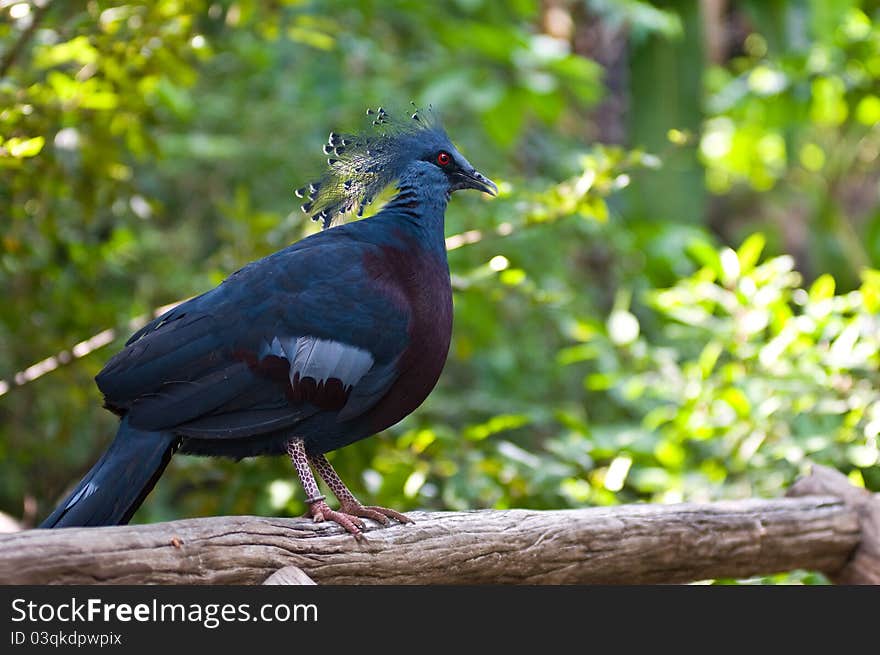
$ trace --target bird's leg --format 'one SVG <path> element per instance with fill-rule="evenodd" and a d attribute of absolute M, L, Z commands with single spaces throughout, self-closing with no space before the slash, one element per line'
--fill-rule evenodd
<path fill-rule="evenodd" d="M 340 502 L 340 509 L 347 515 L 371 519 L 388 526 L 390 517 L 402 523 L 414 523 L 411 519 L 401 513 L 394 510 L 377 506 L 363 506 L 342 481 L 328 460 L 322 453 L 318 455 L 308 455 L 308 459 L 314 468 Z"/>
<path fill-rule="evenodd" d="M 301 439 L 291 439 L 287 445 L 287 451 L 294 465 L 307 497 L 306 502 L 309 506 L 309 514 L 315 522 L 333 521 L 358 538 L 362 537 L 362 531 L 365 527 L 364 523 L 355 515 L 331 510 L 325 501 L 325 497 L 321 494 L 317 483 L 309 466 L 309 459 L 306 453 L 304 444 Z"/>

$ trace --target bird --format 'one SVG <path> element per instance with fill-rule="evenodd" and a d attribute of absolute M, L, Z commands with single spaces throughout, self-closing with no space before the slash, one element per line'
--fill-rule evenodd
<path fill-rule="evenodd" d="M 361 504 L 335 471 L 325 454 L 390 428 L 420 406 L 434 388 L 446 362 L 452 334 L 452 291 L 445 245 L 445 211 L 454 191 L 471 189 L 497 196 L 498 186 L 472 166 L 451 141 L 435 111 L 431 107 L 397 117 L 382 108 L 366 110 L 372 125 L 355 135 L 331 132 L 323 151 L 328 157 L 326 170 L 319 180 L 296 190 L 304 212 L 324 228 L 275 253 L 243 266 L 214 288 L 176 306 L 135 332 L 94 378 L 107 408 L 121 418 L 114 440 L 90 470 L 39 527 L 54 528 L 127 524 L 176 453 L 235 458 L 288 455 L 305 492 L 308 515 L 316 522 L 331 521 L 361 539 L 367 518 L 384 525 L 411 522 L 407 516 L 392 509 Z M 363 219 L 364 209 L 392 184 L 397 193 L 377 212 Z M 339 510 L 331 509 L 313 474 L 317 473 L 339 502 Z M 353 214 L 360 220 L 343 220 Z"/>

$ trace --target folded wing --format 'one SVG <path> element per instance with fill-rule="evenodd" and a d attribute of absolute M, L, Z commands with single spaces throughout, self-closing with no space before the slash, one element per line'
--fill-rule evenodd
<path fill-rule="evenodd" d="M 135 334 L 96 378 L 110 408 L 129 417 L 133 426 L 153 430 L 177 429 L 181 434 L 209 438 L 242 438 L 289 428 L 318 412 L 336 412 L 340 421 L 357 417 L 377 403 L 397 377 L 395 365 L 408 340 L 406 313 L 375 293 L 365 293 L 364 285 L 369 283 L 357 266 L 363 248 L 342 253 L 338 245 L 330 250 L 284 251 L 246 267 L 210 292 L 179 305 Z M 315 277 L 333 279 L 334 298 L 330 301 L 316 293 Z M 300 270 L 308 271 L 309 285 L 298 284 Z"/>

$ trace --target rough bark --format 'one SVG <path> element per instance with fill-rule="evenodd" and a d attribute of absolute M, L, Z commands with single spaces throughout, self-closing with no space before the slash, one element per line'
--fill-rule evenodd
<path fill-rule="evenodd" d="M 791 497 L 798 497 L 816 495 L 832 495 L 840 499 L 857 514 L 860 524 L 860 543 L 843 568 L 830 576 L 837 584 L 867 584 L 880 585 L 880 494 L 875 494 L 851 484 L 846 476 L 834 469 L 818 465 L 814 465 L 810 476 L 800 479 L 792 486 L 787 495 Z"/>
<path fill-rule="evenodd" d="M 15 584 L 69 583 L 258 584 L 280 569 L 293 565 L 318 584 L 442 584 L 673 583 L 721 577 L 741 577 L 798 569 L 822 570 L 832 575 L 842 570 L 860 540 L 859 510 L 834 497 L 813 497 L 672 505 L 640 505 L 553 511 L 412 512 L 415 524 L 372 529 L 359 542 L 333 524 L 316 524 L 304 519 L 278 519 L 244 516 L 195 519 L 149 525 L 28 531 L 0 536 L 0 582 Z"/>
<path fill-rule="evenodd" d="M 5 77 L 19 56 L 23 51 L 36 32 L 49 9 L 52 3 L 50 0 L 40 6 L 38 5 L 33 13 L 30 24 L 22 31 L 19 37 L 5 53 L 0 61 L 0 78 Z"/>

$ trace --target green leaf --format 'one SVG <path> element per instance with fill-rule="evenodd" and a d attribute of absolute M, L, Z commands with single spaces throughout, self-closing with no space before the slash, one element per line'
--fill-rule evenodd
<path fill-rule="evenodd" d="M 717 341 L 711 341 L 705 346 L 700 354 L 698 361 L 699 368 L 704 379 L 708 378 L 711 374 L 720 356 L 723 351 L 723 347 L 721 343 Z"/>
<path fill-rule="evenodd" d="M 816 303 L 833 298 L 835 290 L 835 280 L 830 274 L 823 274 L 812 284 L 808 293 L 809 299 L 812 303 Z"/>
<path fill-rule="evenodd" d="M 751 405 L 747 397 L 743 391 L 735 387 L 730 387 L 722 391 L 721 398 L 729 404 L 737 413 L 740 417 L 748 417 L 751 411 Z"/>
<path fill-rule="evenodd" d="M 687 248 L 688 253 L 696 260 L 705 267 L 711 270 L 717 276 L 721 276 L 722 270 L 720 255 L 717 249 L 708 242 L 702 239 L 693 239 L 688 243 Z"/>
<path fill-rule="evenodd" d="M 467 427 L 464 432 L 464 436 L 468 439 L 478 441 L 503 431 L 512 430 L 523 426 L 529 423 L 531 419 L 527 416 L 522 414 L 502 414 L 493 417 L 488 421 L 484 423 Z"/>
<path fill-rule="evenodd" d="M 753 269 L 759 260 L 766 243 L 766 237 L 761 233 L 755 233 L 746 238 L 737 250 L 737 255 L 740 263 L 741 275 L 747 275 Z"/>
<path fill-rule="evenodd" d="M 5 148 L 13 158 L 21 159 L 22 158 L 33 157 L 40 153 L 45 143 L 45 138 L 41 136 L 30 138 L 20 138 L 14 137 L 7 140 L 3 144 Z"/>

